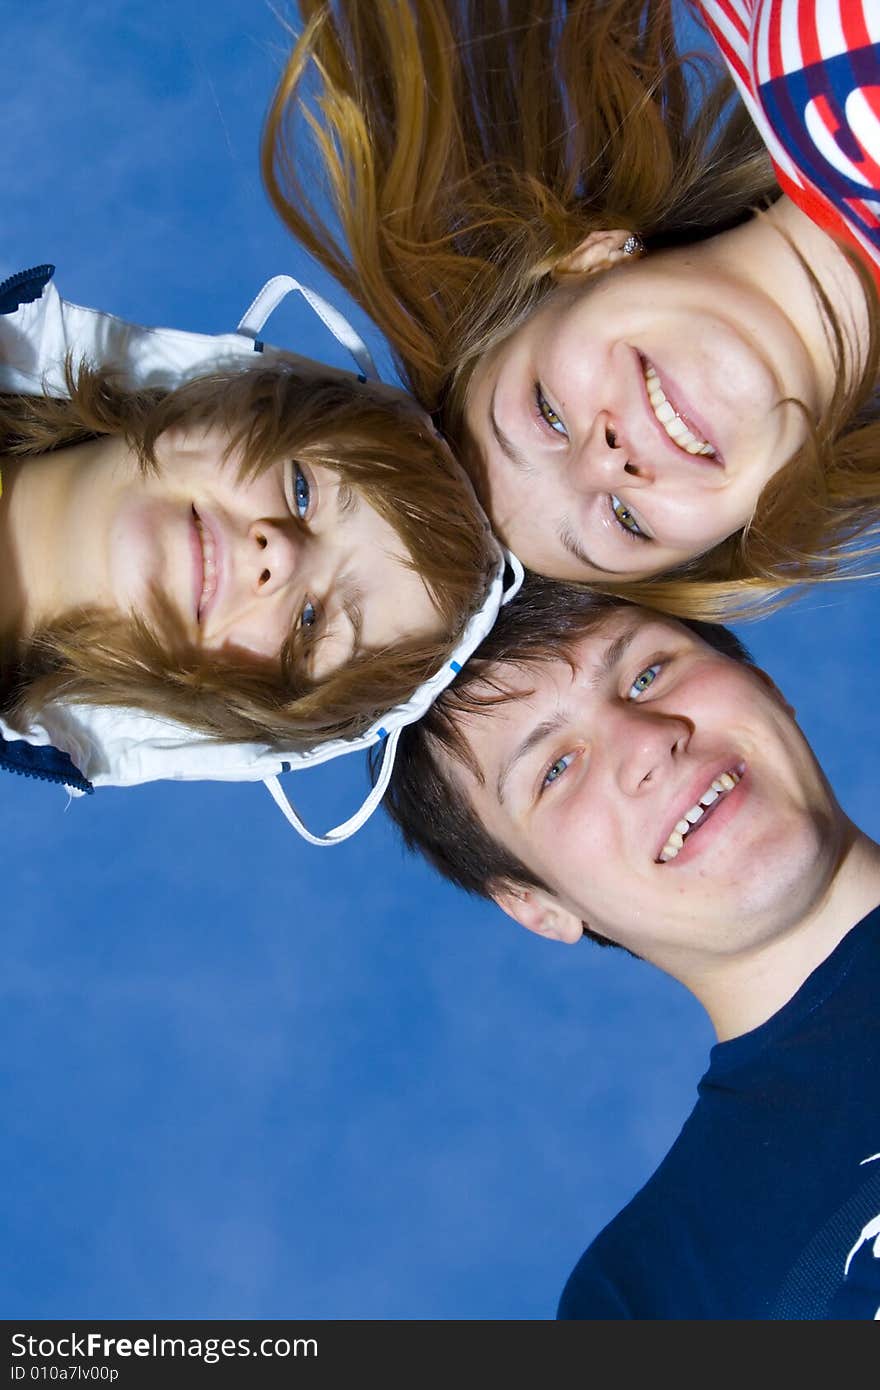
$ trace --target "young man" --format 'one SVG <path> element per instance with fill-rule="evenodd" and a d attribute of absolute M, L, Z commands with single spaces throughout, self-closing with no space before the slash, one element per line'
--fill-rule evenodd
<path fill-rule="evenodd" d="M 496 900 L 519 923 L 552 939 L 575 943 L 585 933 L 650 961 L 685 985 L 706 1008 L 718 1036 L 695 1108 L 666 1158 L 646 1185 L 589 1247 L 568 1281 L 558 1312 L 562 1318 L 880 1318 L 880 848 L 846 819 L 781 693 L 725 629 L 683 625 L 652 612 L 537 580 L 505 611 L 474 661 L 402 743 L 388 806 L 407 838 L 455 883 Z"/>

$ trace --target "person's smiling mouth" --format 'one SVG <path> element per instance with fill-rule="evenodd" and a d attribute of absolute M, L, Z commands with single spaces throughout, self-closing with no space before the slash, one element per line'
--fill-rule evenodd
<path fill-rule="evenodd" d="M 707 439 L 690 416 L 684 412 L 670 393 L 670 387 L 663 382 L 655 366 L 643 354 L 638 353 L 646 401 L 650 415 L 655 425 L 666 439 L 679 451 L 701 464 L 724 468 L 724 463 L 716 445 Z"/>
<path fill-rule="evenodd" d="M 197 596 L 196 601 L 196 621 L 202 626 L 210 611 L 219 585 L 219 560 L 214 532 L 192 505 L 193 526 L 198 546 L 196 573 Z"/>
<path fill-rule="evenodd" d="M 655 857 L 655 863 L 661 865 L 676 859 L 683 847 L 704 825 L 729 794 L 735 790 L 745 772 L 745 765 L 739 761 L 709 780 L 705 789 L 687 809 L 683 810 Z"/>

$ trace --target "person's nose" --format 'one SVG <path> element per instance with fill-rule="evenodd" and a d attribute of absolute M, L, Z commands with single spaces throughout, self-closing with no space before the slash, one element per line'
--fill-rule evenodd
<path fill-rule="evenodd" d="M 680 760 L 687 750 L 692 730 L 688 721 L 681 717 L 633 706 L 631 710 L 626 710 L 613 734 L 616 750 L 617 774 L 621 788 L 627 796 L 636 797 L 652 793 L 672 773 L 676 772 Z"/>
<path fill-rule="evenodd" d="M 633 462 L 624 436 L 620 433 L 609 413 L 602 410 L 595 415 L 591 426 L 581 441 L 575 466 L 576 474 L 584 488 L 613 491 L 621 487 L 638 488 L 651 484 L 654 479 L 654 468 Z"/>
<path fill-rule="evenodd" d="M 249 527 L 245 545 L 244 576 L 246 586 L 254 596 L 271 597 L 290 582 L 301 564 L 306 537 L 300 534 L 293 523 L 281 523 L 267 519 L 253 522 Z"/>

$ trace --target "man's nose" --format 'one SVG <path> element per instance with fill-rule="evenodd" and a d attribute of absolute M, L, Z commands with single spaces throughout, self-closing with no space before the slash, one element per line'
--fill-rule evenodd
<path fill-rule="evenodd" d="M 686 752 L 691 732 L 690 724 L 681 717 L 634 708 L 613 732 L 616 746 L 616 758 L 619 781 L 623 791 L 630 796 L 639 796 L 656 789 L 659 782 L 672 771 L 682 754 Z"/>
<path fill-rule="evenodd" d="M 298 533 L 293 523 L 281 523 L 270 520 L 252 522 L 249 528 L 246 543 L 245 576 L 247 585 L 255 595 L 269 597 L 289 583 L 300 565 L 306 538 Z"/>

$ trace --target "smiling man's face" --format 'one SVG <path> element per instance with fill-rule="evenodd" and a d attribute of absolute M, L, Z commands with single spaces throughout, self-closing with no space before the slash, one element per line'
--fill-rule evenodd
<path fill-rule="evenodd" d="M 793 712 L 763 673 L 718 653 L 682 625 L 636 608 L 614 611 L 576 645 L 572 665 L 558 659 L 497 673 L 516 697 L 463 720 L 461 727 L 481 777 L 454 760 L 448 764 L 487 830 L 545 883 L 550 892 L 497 884 L 494 897 L 505 910 L 534 931 L 572 941 L 580 937 L 583 924 L 682 979 L 701 963 L 746 953 L 794 926 L 816 905 L 831 882 L 840 851 L 842 817 L 826 780 L 793 717 Z"/>

